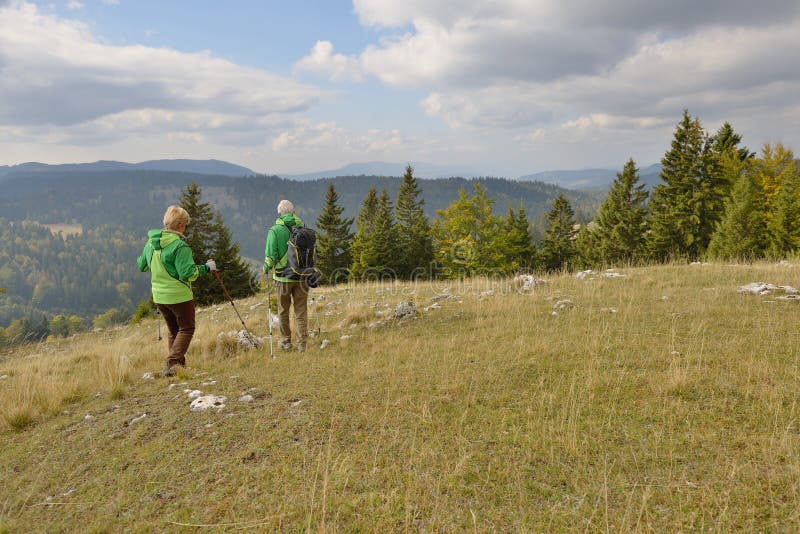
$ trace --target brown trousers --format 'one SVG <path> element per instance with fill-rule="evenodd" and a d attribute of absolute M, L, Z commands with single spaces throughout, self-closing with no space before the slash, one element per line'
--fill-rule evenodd
<path fill-rule="evenodd" d="M 301 345 L 305 344 L 308 336 L 307 325 L 307 308 L 308 288 L 304 282 L 280 282 L 276 282 L 277 287 L 278 305 L 278 311 L 280 322 L 281 341 L 287 343 L 291 343 L 291 338 L 290 317 L 289 312 L 290 306 L 293 302 L 296 326 L 298 330 L 297 335 L 297 342 Z"/>
<path fill-rule="evenodd" d="M 158 309 L 163 316 L 167 324 L 168 332 L 168 346 L 169 352 L 167 358 L 167 366 L 170 367 L 177 365 L 186 366 L 185 355 L 187 351 L 195 330 L 195 309 L 193 300 L 176 304 L 157 304 Z"/>

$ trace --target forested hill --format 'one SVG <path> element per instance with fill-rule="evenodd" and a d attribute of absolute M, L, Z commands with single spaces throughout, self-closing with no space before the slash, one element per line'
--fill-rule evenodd
<path fill-rule="evenodd" d="M 164 208 L 178 201 L 181 189 L 191 182 L 199 183 L 204 197 L 220 212 L 246 257 L 258 258 L 262 257 L 265 231 L 274 223 L 276 205 L 281 198 L 294 201 L 299 216 L 313 226 L 324 202 L 324 196 L 330 182 L 334 183 L 346 216 L 355 216 L 370 187 L 385 188 L 394 199 L 400 183 L 400 177 L 351 176 L 300 182 L 272 176 L 232 177 L 158 171 L 114 171 L 90 173 L 57 172 L 15 173 L 3 184 L 3 194 L 0 200 L 0 217 L 10 220 L 28 220 L 52 224 L 67 223 L 80 224 L 86 229 L 109 225 L 118 227 L 127 232 L 144 235 L 149 228 L 159 227 Z M 460 187 L 471 193 L 476 181 L 480 181 L 495 201 L 494 210 L 503 215 L 510 205 L 522 202 L 534 227 L 541 222 L 558 194 L 563 192 L 575 209 L 579 222 L 593 215 L 601 199 L 599 195 L 566 190 L 554 185 L 489 178 L 477 180 L 452 178 L 435 180 L 420 180 L 427 215 L 432 218 L 436 210 L 444 208 L 457 198 Z"/>

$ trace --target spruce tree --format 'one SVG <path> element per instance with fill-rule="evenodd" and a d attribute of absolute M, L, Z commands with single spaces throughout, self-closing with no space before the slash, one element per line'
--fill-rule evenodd
<path fill-rule="evenodd" d="M 326 283 L 335 284 L 345 281 L 348 276 L 348 270 L 351 266 L 352 260 L 350 252 L 353 236 L 350 230 L 353 222 L 353 218 L 342 218 L 344 208 L 338 205 L 338 195 L 335 190 L 334 184 L 330 183 L 326 194 L 324 209 L 317 219 L 318 238 L 317 243 L 318 248 L 316 266 L 323 274 Z"/>
<path fill-rule="evenodd" d="M 394 217 L 394 208 L 385 187 L 378 201 L 374 224 L 374 231 L 372 236 L 373 244 L 372 248 L 376 253 L 376 263 L 372 267 L 378 271 L 384 277 L 398 278 L 398 274 L 402 260 L 397 226 Z"/>
<path fill-rule="evenodd" d="M 253 274 L 248 266 L 244 263 L 239 254 L 239 245 L 231 242 L 231 236 L 221 217 L 214 211 L 209 202 L 203 202 L 201 188 L 195 183 L 190 183 L 182 193 L 179 203 L 189 214 L 191 220 L 186 230 L 185 240 L 191 249 L 195 263 L 200 264 L 212 258 L 216 261 L 219 273 L 229 292 L 233 298 L 239 298 L 253 294 L 254 290 Z M 201 306 L 228 300 L 215 277 L 209 275 L 199 277 L 192 284 L 195 303 Z"/>
<path fill-rule="evenodd" d="M 555 200 L 552 208 L 548 214 L 548 226 L 540 248 L 539 260 L 542 267 L 548 271 L 554 271 L 572 268 L 576 255 L 576 249 L 574 241 L 575 231 L 574 213 L 568 201 L 562 193 Z"/>
<path fill-rule="evenodd" d="M 800 170 L 791 150 L 779 143 L 772 147 L 768 145 L 764 147 L 763 156 L 757 164 L 759 172 L 759 183 L 768 184 L 775 189 L 766 206 L 767 211 L 765 217 L 768 240 L 767 252 L 771 256 L 777 258 L 797 250 L 800 245 Z"/>
<path fill-rule="evenodd" d="M 404 278 L 416 278 L 430 274 L 430 268 L 433 257 L 432 241 L 429 222 L 423 211 L 424 199 L 419 198 L 421 190 L 417 181 L 413 174 L 413 167 L 407 165 L 398 193 L 398 198 L 396 208 L 396 218 L 398 234 L 400 258 L 398 268 L 398 274 Z"/>
<path fill-rule="evenodd" d="M 593 230 L 593 237 L 596 238 L 597 254 L 604 263 L 626 262 L 630 261 L 641 253 L 644 244 L 646 212 L 645 203 L 648 195 L 643 184 L 639 184 L 639 174 L 632 158 L 625 165 L 622 172 L 618 173 L 605 200 L 599 210 Z"/>
<path fill-rule="evenodd" d="M 711 257 L 723 259 L 754 260 L 763 255 L 765 244 L 765 226 L 763 217 L 758 205 L 758 199 L 757 186 L 749 173 L 743 172 L 734 186 L 731 197 L 726 204 L 726 211 L 715 232 L 710 242 L 708 252 Z"/>
<path fill-rule="evenodd" d="M 698 119 L 692 119 L 685 109 L 683 119 L 676 128 L 670 149 L 661 161 L 663 166 L 660 177 L 664 184 L 657 185 L 654 189 L 650 203 L 650 229 L 647 245 L 650 255 L 661 261 L 680 255 L 694 260 L 704 252 L 724 207 L 724 197 L 720 190 L 718 170 L 714 168 L 710 142 L 706 137 Z"/>
<path fill-rule="evenodd" d="M 369 191 L 362 204 L 356 223 L 356 233 L 354 237 L 351 249 L 352 260 L 351 275 L 357 280 L 362 279 L 370 268 L 377 263 L 377 252 L 374 247 L 373 235 L 375 231 L 375 222 L 378 205 L 378 198 L 376 189 L 373 186 Z"/>
<path fill-rule="evenodd" d="M 451 203 L 446 209 L 437 210 L 437 218 L 434 222 L 431 232 L 434 240 L 434 253 L 437 264 L 441 266 L 444 275 L 451 277 L 460 277 L 481 274 L 492 274 L 503 267 L 504 257 L 499 229 L 503 221 L 493 214 L 492 207 L 494 200 L 488 197 L 486 189 L 476 182 L 474 195 L 468 198 L 463 188 L 459 192 L 459 198 Z"/>
<path fill-rule="evenodd" d="M 505 220 L 501 234 L 505 236 L 505 243 L 500 244 L 505 255 L 504 270 L 514 272 L 532 267 L 535 254 L 535 248 L 530 231 L 530 225 L 523 205 L 519 202 L 517 212 L 510 206 Z"/>

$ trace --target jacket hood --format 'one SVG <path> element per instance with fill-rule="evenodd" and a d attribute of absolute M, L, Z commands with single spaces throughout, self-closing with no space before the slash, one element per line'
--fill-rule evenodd
<path fill-rule="evenodd" d="M 286 226 L 286 227 L 301 226 L 302 222 L 294 213 L 288 213 L 283 215 L 276 220 L 276 224 Z"/>
<path fill-rule="evenodd" d="M 148 231 L 148 239 L 154 250 L 158 250 L 163 249 L 175 241 L 180 239 L 180 235 L 171 231 L 156 229 Z"/>

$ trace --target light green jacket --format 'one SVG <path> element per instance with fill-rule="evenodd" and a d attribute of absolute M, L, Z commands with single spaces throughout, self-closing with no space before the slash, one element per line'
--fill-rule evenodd
<path fill-rule="evenodd" d="M 205 264 L 195 265 L 190 247 L 182 239 L 180 234 L 167 230 L 154 229 L 148 232 L 148 241 L 137 260 L 137 264 L 141 272 L 150 271 L 153 299 L 156 304 L 177 304 L 193 300 L 191 283 L 201 275 L 209 272 Z"/>

